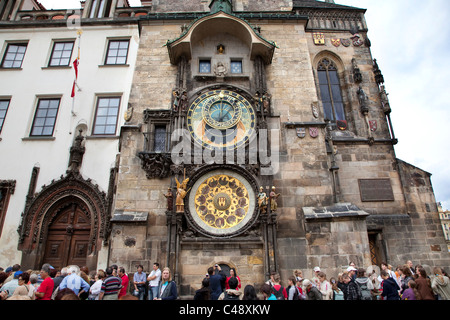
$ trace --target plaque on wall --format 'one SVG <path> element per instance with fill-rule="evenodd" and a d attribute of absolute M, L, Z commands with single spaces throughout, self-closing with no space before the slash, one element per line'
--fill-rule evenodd
<path fill-rule="evenodd" d="M 361 198 L 361 201 L 366 202 L 389 201 L 393 201 L 395 200 L 391 183 L 390 179 L 358 179 Z"/>

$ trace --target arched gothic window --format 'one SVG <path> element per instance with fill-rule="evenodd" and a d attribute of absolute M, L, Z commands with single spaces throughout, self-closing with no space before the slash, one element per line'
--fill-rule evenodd
<path fill-rule="evenodd" d="M 317 72 L 318 70 L 318 74 L 322 103 L 323 103 L 325 119 L 329 119 L 330 121 L 334 122 L 338 120 L 345 120 L 344 108 L 337 68 L 333 61 L 327 58 L 324 58 L 319 62 Z"/>

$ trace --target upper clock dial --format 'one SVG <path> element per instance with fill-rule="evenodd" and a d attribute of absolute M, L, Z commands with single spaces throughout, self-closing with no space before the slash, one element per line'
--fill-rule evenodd
<path fill-rule="evenodd" d="M 255 115 L 251 104 L 242 96 L 235 92 L 228 90 L 213 90 L 199 96 L 192 104 L 189 109 L 187 115 L 188 129 L 195 141 L 205 147 L 212 148 L 222 148 L 231 149 L 236 148 L 246 143 L 254 132 L 255 126 Z"/>

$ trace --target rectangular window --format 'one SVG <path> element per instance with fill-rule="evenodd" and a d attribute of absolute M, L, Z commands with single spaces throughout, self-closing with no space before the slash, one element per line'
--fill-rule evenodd
<path fill-rule="evenodd" d="M 60 98 L 54 98 L 52 99 L 39 99 L 34 119 L 30 136 L 52 136 L 54 129 L 60 103 Z"/>
<path fill-rule="evenodd" d="M 242 60 L 232 60 L 230 66 L 231 64 L 231 73 L 234 74 L 239 74 L 243 73 L 242 62 Z"/>
<path fill-rule="evenodd" d="M 121 98 L 119 97 L 99 97 L 97 103 L 97 107 L 94 126 L 93 135 L 115 135 L 116 133 L 117 121 L 118 117 Z"/>
<path fill-rule="evenodd" d="M 49 64 L 50 67 L 57 66 L 69 66 L 72 54 L 74 43 L 73 41 L 69 42 L 55 42 L 53 48 L 52 53 Z"/>
<path fill-rule="evenodd" d="M 154 140 L 154 152 L 165 152 L 166 148 L 166 126 L 164 125 L 156 125 L 155 127 Z"/>
<path fill-rule="evenodd" d="M 211 73 L 211 60 L 210 60 L 203 59 L 199 61 L 199 73 Z"/>
<path fill-rule="evenodd" d="M 1 133 L 4 121 L 5 120 L 8 109 L 10 102 L 9 100 L 0 100 L 0 133 Z"/>
<path fill-rule="evenodd" d="M 129 45 L 129 40 L 110 40 L 108 46 L 107 54 L 105 62 L 105 65 L 121 65 L 126 64 L 127 60 L 128 51 Z"/>
<path fill-rule="evenodd" d="M 20 68 L 22 67 L 22 63 L 24 58 L 27 46 L 27 44 L 8 44 L 2 63 L 2 68 Z"/>

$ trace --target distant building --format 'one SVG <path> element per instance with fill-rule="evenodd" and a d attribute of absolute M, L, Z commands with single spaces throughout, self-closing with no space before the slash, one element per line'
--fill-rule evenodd
<path fill-rule="evenodd" d="M 440 203 L 438 205 L 439 214 L 441 221 L 442 227 L 449 251 L 450 253 L 450 211 L 448 210 L 446 210 L 444 211 Z"/>
<path fill-rule="evenodd" d="M 104 266 L 107 261 L 113 186 L 120 132 L 127 109 L 139 41 L 139 33 L 136 19 L 117 18 L 120 10 L 127 11 L 127 1 L 115 1 L 121 8 L 99 6 L 105 1 L 87 1 L 84 10 L 47 10 L 37 1 L 2 1 L 0 3 L 0 84 L 0 233 L 0 266 L 16 263 L 35 269 L 40 267 L 44 261 L 58 267 L 70 264 L 86 264 L 93 268 L 99 263 Z M 71 98 L 75 74 L 74 61 L 80 48 L 77 85 Z"/>

